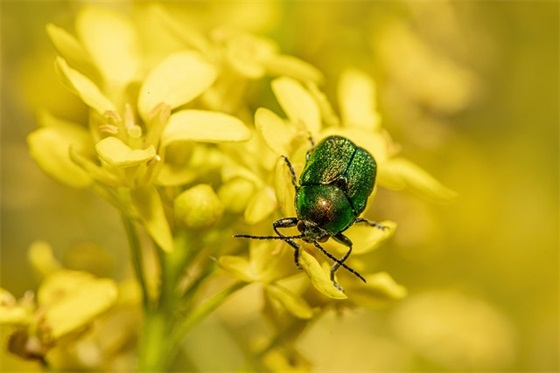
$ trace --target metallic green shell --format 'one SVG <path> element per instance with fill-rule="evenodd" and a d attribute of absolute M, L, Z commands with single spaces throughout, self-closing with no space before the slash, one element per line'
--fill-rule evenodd
<path fill-rule="evenodd" d="M 300 177 L 300 186 L 319 185 L 327 185 L 341 190 L 348 200 L 354 213 L 354 220 L 364 211 L 369 197 L 373 190 L 376 177 L 376 163 L 374 159 L 365 149 L 358 147 L 348 139 L 338 136 L 331 136 L 326 138 L 308 152 L 306 165 Z M 299 212 L 297 200 L 296 207 Z"/>
<path fill-rule="evenodd" d="M 298 188 L 295 201 L 297 213 L 299 218 L 305 220 L 312 221 L 327 232 L 331 237 L 345 230 L 355 222 L 356 216 L 347 198 L 342 190 L 331 185 L 306 185 Z"/>

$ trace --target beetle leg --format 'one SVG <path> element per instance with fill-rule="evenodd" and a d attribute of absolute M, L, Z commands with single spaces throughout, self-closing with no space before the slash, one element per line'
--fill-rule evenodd
<path fill-rule="evenodd" d="M 291 176 L 291 181 L 294 188 L 295 189 L 297 190 L 298 189 L 296 181 L 296 174 L 291 163 L 287 157 L 283 155 L 281 157 L 283 158 L 285 162 L 289 169 Z M 285 219 L 281 219 L 279 220 L 283 220 Z M 286 218 L 289 219 L 291 218 Z"/>
<path fill-rule="evenodd" d="M 383 230 L 390 228 L 373 221 L 363 218 L 357 218 L 355 222 L 356 223 L 364 223 L 373 227 Z"/>
<path fill-rule="evenodd" d="M 315 142 L 313 138 L 311 133 L 309 133 L 309 135 L 308 139 L 311 144 L 311 147 L 315 147 Z"/>
<path fill-rule="evenodd" d="M 285 238 L 286 236 L 279 231 L 279 228 L 286 228 L 295 227 L 299 219 L 294 217 L 292 218 L 284 218 L 277 220 L 273 223 L 273 228 L 277 235 L 294 248 L 294 261 L 297 267 L 301 269 L 299 261 L 300 246 L 295 242 L 289 238 Z M 295 175 L 291 166 L 291 165 L 286 157 L 284 157 L 289 166 L 292 173 L 293 178 L 295 179 Z"/>

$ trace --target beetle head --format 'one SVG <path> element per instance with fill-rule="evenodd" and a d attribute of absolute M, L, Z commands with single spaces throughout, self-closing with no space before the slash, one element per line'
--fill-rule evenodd
<path fill-rule="evenodd" d="M 302 239 L 307 242 L 326 242 L 330 237 L 329 233 L 325 230 L 312 221 L 306 220 L 299 220 L 297 224 L 297 228 L 303 235 Z"/>

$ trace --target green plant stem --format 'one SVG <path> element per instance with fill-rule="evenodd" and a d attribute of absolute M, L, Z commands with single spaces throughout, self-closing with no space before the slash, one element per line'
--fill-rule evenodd
<path fill-rule="evenodd" d="M 131 259 L 134 270 L 142 291 L 143 305 L 144 309 L 148 309 L 150 302 L 147 284 L 144 272 L 144 265 L 142 251 L 137 233 L 133 223 L 125 214 L 121 215 L 123 223 L 129 242 Z"/>
<path fill-rule="evenodd" d="M 246 283 L 240 282 L 235 282 L 235 283 L 209 299 L 203 304 L 196 306 L 196 308 L 175 326 L 169 338 L 173 344 L 179 345 L 185 335 L 189 332 L 191 328 L 199 323 L 217 308 L 234 293 L 238 290 L 246 286 Z"/>
<path fill-rule="evenodd" d="M 170 316 L 162 308 L 158 308 L 150 310 L 146 310 L 144 314 L 143 327 L 140 337 L 138 353 L 138 370 L 141 372 L 162 372 L 167 370 L 170 361 L 172 357 L 170 351 L 172 347 L 168 337 L 169 332 Z"/>

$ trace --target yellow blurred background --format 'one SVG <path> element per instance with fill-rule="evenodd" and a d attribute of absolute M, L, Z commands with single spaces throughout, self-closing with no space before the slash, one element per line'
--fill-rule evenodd
<path fill-rule="evenodd" d="M 378 268 L 388 272 L 409 290 L 409 298 L 377 311 L 356 310 L 341 317 L 330 313 L 309 329 L 297 346 L 319 371 L 559 371 L 559 275 L 559 205 L 558 201 L 559 147 L 559 3 L 554 1 L 406 2 L 288 1 L 284 2 L 184 2 L 162 3 L 172 12 L 196 21 L 196 27 L 206 31 L 225 23 L 273 38 L 286 52 L 310 62 L 327 74 L 324 88 L 334 102 L 338 73 L 350 65 L 371 73 L 378 85 L 378 103 L 384 125 L 402 147 L 403 154 L 460 194 L 456 201 L 445 205 L 427 201 L 409 193 L 378 190 L 373 210 L 376 216 L 398 222 L 396 237 L 374 254 Z M 44 28 L 49 21 L 70 28 L 74 14 L 84 2 L 2 1 L 1 180 L 1 286 L 18 296 L 37 286 L 25 254 L 30 244 L 39 239 L 48 241 L 67 266 L 80 269 L 93 246 L 105 249 L 107 260 L 100 260 L 97 275 L 122 278 L 128 275 L 126 240 L 117 215 L 110 206 L 89 193 L 59 185 L 41 172 L 29 155 L 25 138 L 35 127 L 35 113 L 43 108 L 68 119 L 80 120 L 87 114 L 56 80 L 53 67 L 54 52 Z M 235 344 L 236 320 L 226 327 L 215 318 L 209 318 L 188 337 L 199 370 L 226 371 L 237 367 L 244 359 Z M 223 341 L 219 359 L 212 358 L 209 346 L 216 337 Z M 122 3 L 115 6 L 126 11 L 149 3 Z M 236 314 L 224 307 L 223 318 Z M 266 98 L 251 98 L 261 106 Z"/>

